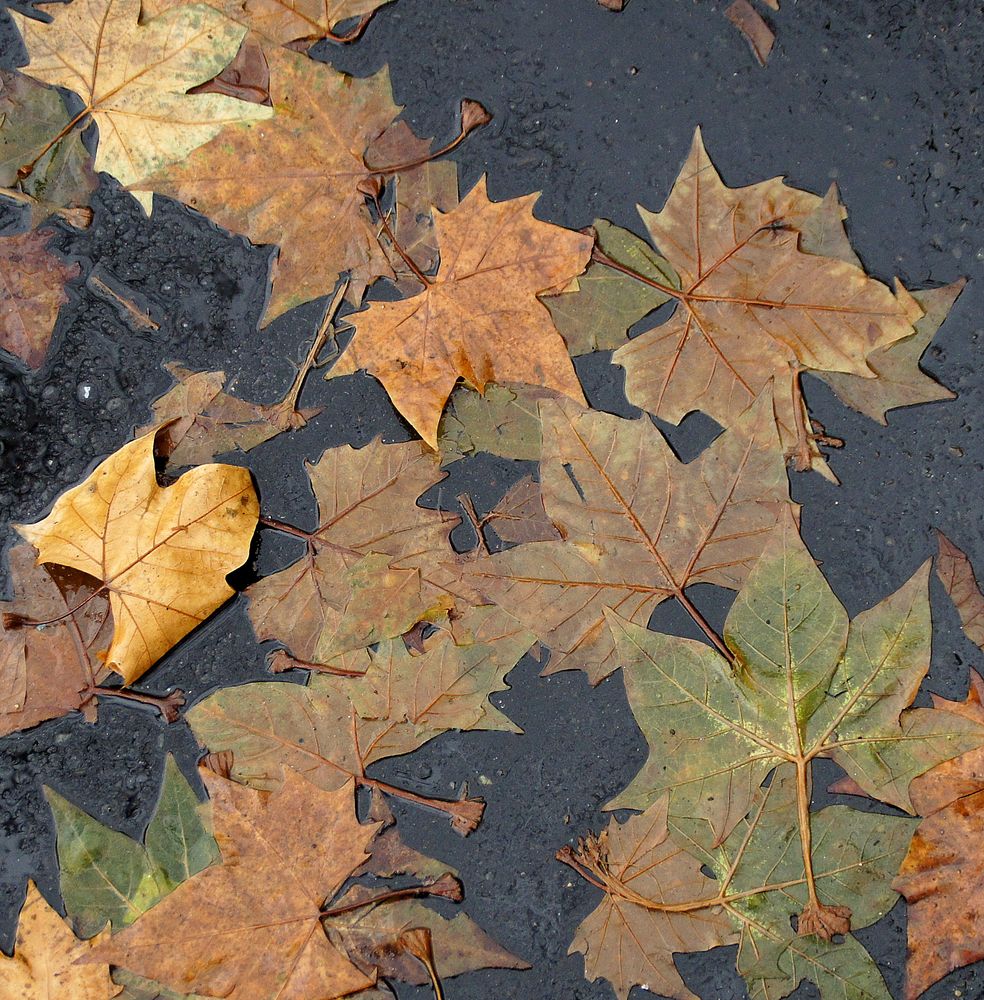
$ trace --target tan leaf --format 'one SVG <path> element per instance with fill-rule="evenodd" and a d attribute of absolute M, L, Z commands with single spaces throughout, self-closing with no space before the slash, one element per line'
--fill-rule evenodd
<path fill-rule="evenodd" d="M 234 593 L 225 578 L 247 559 L 258 516 L 258 501 L 248 470 L 222 465 L 201 465 L 164 489 L 158 485 L 155 469 L 156 432 L 129 443 L 101 463 L 83 483 L 60 496 L 48 517 L 35 524 L 15 526 L 39 551 L 39 562 L 71 567 L 96 579 L 109 594 L 115 632 L 104 662 L 131 683 Z"/>
<path fill-rule="evenodd" d="M 443 408 L 458 378 L 482 392 L 488 382 L 524 382 L 554 390 L 583 403 L 583 395 L 566 348 L 538 294 L 563 286 L 584 269 L 590 253 L 591 238 L 535 220 L 532 211 L 535 195 L 498 203 L 488 201 L 484 177 L 452 212 L 434 218 L 442 258 L 439 271 L 420 295 L 394 302 L 373 302 L 367 310 L 349 318 L 356 329 L 355 336 L 328 376 L 333 377 L 365 369 L 382 381 L 395 405 L 429 445 L 436 449 L 438 425 Z"/>
<path fill-rule="evenodd" d="M 512 486 L 495 507 L 484 519 L 484 523 L 492 527 L 501 541 L 510 544 L 516 544 L 542 541 L 561 540 L 564 536 L 546 512 L 540 484 L 528 475 Z"/>
<path fill-rule="evenodd" d="M 187 90 L 212 78 L 234 58 L 246 30 L 203 4 L 184 6 L 143 24 L 139 23 L 140 0 L 82 0 L 71 5 L 47 4 L 34 8 L 54 17 L 50 24 L 10 12 L 23 37 L 31 60 L 24 72 L 43 82 L 77 92 L 85 106 L 73 121 L 79 122 L 90 116 L 100 131 L 94 169 L 112 174 L 125 186 L 137 182 L 210 140 L 226 124 L 270 118 L 271 109 L 216 94 L 188 95 Z M 150 194 L 136 195 L 145 209 L 150 210 Z"/>
<path fill-rule="evenodd" d="M 275 45 L 288 45 L 292 43 L 310 43 L 334 34 L 334 28 L 342 22 L 354 18 L 364 18 L 392 0 L 212 0 L 210 5 L 227 17 L 250 29 L 264 40 Z M 142 7 L 145 18 L 152 18 L 167 10 L 188 5 L 187 0 L 143 0 Z M 357 30 L 361 33 L 361 24 Z"/>
<path fill-rule="evenodd" d="M 845 373 L 869 379 L 876 377 L 866 360 L 872 352 L 912 335 L 922 311 L 912 300 L 895 298 L 890 289 L 847 262 L 802 251 L 799 231 L 822 202 L 814 195 L 786 186 L 779 177 L 735 190 L 724 185 L 708 157 L 698 130 L 687 160 L 661 213 L 640 212 L 654 242 L 680 276 L 681 290 L 668 286 L 662 290 L 679 302 L 671 319 L 616 350 L 613 360 L 626 368 L 626 392 L 631 401 L 673 424 L 697 408 L 728 428 L 773 377 L 776 381 L 776 411 L 784 448 L 796 450 L 800 467 L 817 457 L 798 383 L 800 369 Z"/>
<path fill-rule="evenodd" d="M 64 285 L 81 272 L 78 263 L 66 263 L 47 249 L 51 234 L 33 231 L 0 239 L 0 348 L 19 357 L 31 368 L 38 368 L 44 360 L 60 307 L 68 300 Z"/>
<path fill-rule="evenodd" d="M 970 640 L 984 649 L 984 598 L 970 562 L 965 553 L 952 543 L 942 532 L 938 532 L 939 553 L 936 563 L 936 571 L 939 578 L 958 611 L 965 633 Z"/>
<path fill-rule="evenodd" d="M 627 420 L 597 411 L 586 411 L 567 401 L 539 404 L 545 430 L 540 482 L 547 516 L 562 530 L 566 540 L 529 543 L 467 565 L 464 580 L 514 615 L 552 649 L 547 672 L 580 668 L 596 683 L 619 666 L 604 613 L 609 609 L 644 626 L 657 605 L 673 596 L 699 621 L 703 621 L 684 591 L 702 581 L 737 590 L 771 536 L 778 514 L 788 502 L 788 480 L 778 444 L 770 394 L 766 393 L 740 420 L 688 466 L 680 463 L 649 419 Z"/>
<path fill-rule="evenodd" d="M 381 276 L 395 276 L 358 184 L 373 172 L 368 168 L 415 161 L 426 155 L 430 145 L 395 120 L 401 109 L 394 103 L 388 73 L 385 69 L 368 78 L 353 78 L 304 56 L 280 48 L 266 52 L 270 70 L 270 95 L 276 115 L 271 122 L 233 125 L 205 146 L 150 179 L 142 186 L 185 202 L 229 230 L 243 234 L 256 244 L 279 244 L 280 250 L 273 277 L 273 288 L 265 316 L 266 323 L 290 308 L 330 292 L 342 271 L 350 271 L 349 299 L 359 302 L 368 283 Z M 412 213 L 430 213 L 430 204 L 416 204 Z M 432 164 L 424 164 L 409 173 L 430 171 Z M 385 148 L 385 156 L 376 153 L 377 143 Z"/>
<path fill-rule="evenodd" d="M 447 607 L 448 594 L 439 564 L 453 554 L 447 538 L 458 518 L 418 506 L 417 497 L 444 477 L 437 459 L 418 442 L 384 445 L 378 438 L 358 451 L 348 446 L 327 450 L 317 463 L 306 466 L 319 510 L 319 526 L 305 537 L 308 549 L 298 562 L 259 581 L 248 589 L 249 615 L 258 638 L 281 640 L 297 660 L 323 665 L 350 646 L 338 639 L 344 616 L 357 589 L 364 610 L 366 599 L 377 606 L 398 596 L 399 611 L 388 630 L 377 630 L 367 643 L 395 637 L 432 612 Z M 350 574 L 361 563 L 359 581 Z M 349 616 L 349 625 L 358 625 L 357 617 Z"/>
<path fill-rule="evenodd" d="M 10 1000 L 51 1000 L 62 997 L 73 1000 L 107 1000 L 118 995 L 122 989 L 110 980 L 108 963 L 81 965 L 75 963 L 88 956 L 109 937 L 108 930 L 87 941 L 78 940 L 69 927 L 44 899 L 32 880 L 28 884 L 27 895 L 20 914 L 13 958 L 0 954 L 0 977 L 3 983 L 3 995 Z"/>

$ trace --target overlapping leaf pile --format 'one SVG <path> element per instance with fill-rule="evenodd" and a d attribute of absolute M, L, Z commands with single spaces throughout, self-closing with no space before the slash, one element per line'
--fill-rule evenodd
<path fill-rule="evenodd" d="M 141 842 L 109 828 L 50 788 L 66 924 L 30 883 L 12 958 L 0 958 L 0 973 L 18 997 L 149 998 L 185 996 L 381 1000 L 390 980 L 430 986 L 475 968 L 525 968 L 463 913 L 449 917 L 423 900 L 462 901 L 456 873 L 402 844 L 386 799 L 398 798 L 441 812 L 463 836 L 479 827 L 486 804 L 461 785 L 457 800 L 434 798 L 381 780 L 372 767 L 452 730 L 520 731 L 490 700 L 528 649 L 549 649 L 545 672 L 580 668 L 595 685 L 621 667 L 632 710 L 652 750 L 647 764 L 609 807 L 636 812 L 557 854 L 605 895 L 574 936 L 589 979 L 606 978 L 623 998 L 637 984 L 669 997 L 690 998 L 672 954 L 732 944 L 752 997 L 781 998 L 808 979 L 825 999 L 886 1000 L 883 976 L 854 933 L 880 919 L 902 893 L 910 905 L 909 997 L 984 952 L 977 904 L 984 791 L 984 683 L 975 675 L 967 701 L 916 705 L 931 653 L 928 564 L 897 592 L 850 621 L 801 541 L 786 466 L 833 475 L 820 448 L 841 445 L 809 419 L 802 374 L 821 376 L 847 404 L 881 422 L 891 408 L 952 397 L 917 366 L 962 285 L 910 292 L 869 278 L 850 247 L 836 190 L 822 198 L 772 179 L 732 190 L 713 168 L 699 133 L 661 212 L 641 211 L 651 243 L 602 219 L 580 233 L 536 219 L 533 195 L 494 203 L 481 178 L 459 203 L 456 164 L 442 157 L 491 118 L 476 101 L 462 100 L 459 135 L 437 150 L 400 120 L 386 71 L 354 80 L 303 52 L 315 40 L 355 41 L 383 0 L 317 3 L 79 0 L 36 8 L 48 21 L 13 13 L 31 59 L 22 73 L 0 73 L 0 195 L 24 206 L 27 229 L 0 242 L 0 347 L 31 368 L 43 365 L 58 313 L 81 269 L 58 258 L 41 226 L 88 226 L 99 171 L 115 177 L 150 213 L 154 194 L 176 198 L 254 243 L 278 247 L 265 321 L 313 299 L 331 297 L 305 361 L 281 402 L 264 406 L 239 398 L 223 373 L 168 365 L 177 384 L 155 404 L 148 425 L 65 494 L 8 556 L 15 590 L 0 631 L 0 736 L 77 711 L 92 723 L 102 699 L 149 702 L 171 723 L 183 717 L 203 750 L 204 802 L 168 757 L 158 806 Z M 369 371 L 422 440 L 330 448 L 307 468 L 318 516 L 312 529 L 264 516 L 248 469 L 212 461 L 306 426 L 320 411 L 299 406 L 306 379 L 329 341 L 379 278 L 402 297 L 375 300 L 347 319 L 353 335 L 327 377 Z M 293 562 L 251 583 L 240 596 L 274 677 L 211 693 L 186 710 L 180 690 L 157 696 L 131 687 L 236 593 L 228 577 L 248 562 L 257 527 L 294 537 L 304 548 Z M 613 348 L 631 402 L 672 424 L 701 409 L 724 431 L 694 462 L 681 463 L 649 416 L 628 420 L 588 408 L 571 358 Z M 419 503 L 452 464 L 482 451 L 532 463 L 483 518 L 462 495 L 479 546 L 463 556 L 449 542 L 459 517 Z M 936 568 L 974 641 L 984 643 L 984 603 L 965 555 L 943 538 Z M 811 807 L 814 762 L 824 757 L 847 773 L 834 789 L 896 808 Z M 691 588 L 700 582 L 739 592 L 721 635 L 703 616 Z M 705 636 L 701 642 L 649 631 L 653 610 L 675 600 Z M 631 340 L 628 329 L 671 301 L 670 318 Z M 142 310 L 104 284 L 136 323 Z"/>

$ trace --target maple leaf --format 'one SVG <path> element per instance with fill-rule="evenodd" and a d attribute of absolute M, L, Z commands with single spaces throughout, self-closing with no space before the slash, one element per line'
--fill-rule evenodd
<path fill-rule="evenodd" d="M 187 90 L 212 78 L 235 57 L 246 30 L 203 4 L 184 6 L 145 23 L 139 23 L 140 0 L 84 0 L 73 5 L 39 4 L 34 10 L 53 15 L 53 22 L 45 23 L 10 12 L 20 29 L 31 60 L 23 72 L 42 82 L 76 92 L 85 107 L 34 152 L 34 159 L 23 164 L 21 174 L 27 173 L 74 127 L 91 119 L 100 131 L 94 170 L 108 172 L 126 186 L 139 181 L 211 139 L 228 123 L 269 119 L 272 110 L 217 94 L 188 95 Z M 151 194 L 144 192 L 135 195 L 148 212 L 151 206 Z"/>
<path fill-rule="evenodd" d="M 545 509 L 541 485 L 528 475 L 512 486 L 495 507 L 483 520 L 482 524 L 491 526 L 501 541 L 508 544 L 516 544 L 564 539 L 563 533 L 550 518 Z"/>
<path fill-rule="evenodd" d="M 0 954 L 0 975 L 3 979 L 5 995 L 18 1000 L 48 1000 L 53 997 L 70 997 L 74 1000 L 109 1000 L 121 991 L 111 982 L 108 964 L 80 965 L 76 963 L 103 943 L 108 933 L 83 942 L 77 939 L 55 910 L 48 904 L 32 881 L 28 883 L 27 895 L 20 914 L 13 958 Z"/>
<path fill-rule="evenodd" d="M 402 634 L 418 622 L 448 609 L 452 599 L 446 587 L 454 585 L 439 565 L 453 554 L 447 537 L 458 521 L 455 516 L 417 506 L 416 498 L 444 477 L 437 459 L 418 442 L 387 445 L 376 439 L 360 450 L 345 446 L 325 451 L 317 463 L 306 465 L 319 510 L 319 526 L 309 533 L 286 525 L 281 528 L 306 540 L 308 550 L 301 559 L 285 569 L 264 578 L 247 590 L 250 618 L 258 638 L 281 640 L 299 663 L 328 666 L 334 658 L 348 650 Z"/>
<path fill-rule="evenodd" d="M 55 820 L 61 893 L 69 919 L 78 935 L 88 938 L 109 923 L 115 931 L 130 924 L 182 882 L 219 860 L 218 850 L 210 831 L 209 815 L 169 754 L 166 759 L 161 795 L 142 844 L 102 824 L 49 787 L 44 789 Z"/>
<path fill-rule="evenodd" d="M 435 215 L 434 223 L 441 252 L 441 266 L 433 279 L 422 275 L 427 285 L 422 294 L 393 302 L 372 302 L 367 310 L 349 317 L 357 333 L 327 377 L 367 370 L 382 382 L 395 406 L 431 447 L 437 449 L 438 426 L 443 409 L 458 379 L 482 392 L 489 382 L 525 382 L 553 390 L 583 403 L 583 395 L 565 346 L 538 294 L 564 286 L 585 268 L 590 252 L 591 238 L 536 220 L 531 211 L 537 194 L 497 203 L 488 200 L 484 176 L 452 212 Z"/>
<path fill-rule="evenodd" d="M 939 553 L 936 563 L 936 573 L 957 610 L 965 633 L 972 642 L 984 649 L 984 597 L 977 582 L 973 568 L 967 556 L 942 533 L 938 532 Z"/>
<path fill-rule="evenodd" d="M 47 151 L 26 178 L 19 178 L 18 171 L 48 140 L 68 123 L 72 118 L 60 93 L 18 72 L 0 69 L 0 188 L 0 195 L 30 205 L 32 225 L 36 226 L 55 213 L 72 224 L 84 228 L 91 220 L 92 212 L 86 206 L 99 181 L 91 169 L 91 159 L 78 132 L 71 132 Z"/>
<path fill-rule="evenodd" d="M 146 188 L 182 200 L 227 229 L 246 235 L 254 244 L 280 244 L 265 322 L 304 302 L 319 297 L 334 286 L 341 271 L 350 272 L 349 299 L 360 302 L 367 284 L 381 276 L 395 276 L 364 197 L 356 187 L 381 169 L 387 174 L 395 172 L 392 165 L 417 162 L 429 156 L 429 143 L 416 137 L 404 123 L 393 123 L 402 108 L 394 103 L 388 73 L 385 69 L 368 78 L 353 78 L 309 58 L 279 48 L 266 52 L 270 67 L 270 96 L 276 115 L 270 122 L 232 125 L 209 143 L 147 180 Z M 424 163 L 403 173 L 397 187 L 408 174 L 430 174 L 434 164 Z M 430 212 L 429 203 L 411 205 L 413 215 Z M 320 220 L 312 229 L 311 218 Z"/>
<path fill-rule="evenodd" d="M 518 384 L 506 385 L 489 384 L 482 393 L 459 384 L 453 391 L 438 426 L 438 446 L 444 466 L 481 451 L 506 458 L 539 461 L 542 439 L 538 403 L 542 399 L 558 399 L 558 393 L 536 386 Z"/>
<path fill-rule="evenodd" d="M 14 526 L 39 551 L 38 562 L 74 568 L 99 582 L 94 594 L 108 593 L 114 625 L 113 637 L 104 663 L 131 684 L 234 593 L 225 578 L 247 559 L 258 516 L 258 500 L 247 469 L 209 464 L 190 471 L 169 487 L 158 486 L 155 468 L 156 431 L 127 444 L 97 466 L 84 482 L 61 495 L 46 519 L 31 525 Z"/>
<path fill-rule="evenodd" d="M 668 321 L 617 349 L 612 360 L 626 369 L 626 393 L 630 401 L 675 424 L 697 408 L 728 428 L 772 377 L 776 379 L 776 409 L 783 446 L 794 451 L 799 469 L 820 458 L 809 426 L 799 380 L 802 371 L 842 372 L 871 380 L 877 376 L 865 360 L 874 351 L 911 336 L 922 311 L 911 299 L 894 297 L 888 288 L 851 263 L 802 250 L 799 232 L 822 203 L 817 196 L 784 185 L 779 177 L 736 190 L 725 187 L 708 157 L 698 129 L 687 160 L 661 213 L 640 210 L 650 235 L 680 279 L 680 287 L 640 274 L 639 280 L 675 299 L 679 306 Z M 632 266 L 596 250 L 595 259 L 625 274 L 636 274 Z"/>
<path fill-rule="evenodd" d="M 404 905 L 419 895 L 461 899 L 460 883 L 449 874 L 413 886 L 385 891 L 352 889 L 336 901 L 336 895 L 348 878 L 366 867 L 382 822 L 360 823 L 355 815 L 352 782 L 332 791 L 322 791 L 288 768 L 281 786 L 275 793 L 257 792 L 206 771 L 202 774 L 209 793 L 223 864 L 211 866 L 183 883 L 136 922 L 95 951 L 93 955 L 185 992 L 190 990 L 235 998 L 300 997 L 339 998 L 373 987 L 381 967 L 392 972 L 402 935 L 386 939 L 379 911 L 392 908 L 394 931 L 415 914 Z M 369 919 L 380 945 L 380 957 L 361 948 L 348 952 L 356 924 L 353 915 L 367 910 L 378 915 Z M 494 964 L 516 962 L 490 941 L 484 952 L 476 948 L 474 958 Z M 434 941 L 446 932 L 442 922 L 435 926 Z M 452 941 L 460 931 L 449 929 Z"/>
<path fill-rule="evenodd" d="M 0 238 L 0 348 L 17 356 L 32 368 L 38 368 L 44 360 L 60 307 L 68 300 L 64 284 L 80 274 L 79 263 L 65 263 L 47 248 L 52 234 L 32 231 L 22 234 Z"/>
<path fill-rule="evenodd" d="M 313 675 L 306 687 L 288 683 L 259 682 L 215 693 L 192 708 L 186 716 L 200 742 L 214 751 L 228 750 L 233 752 L 232 777 L 258 788 L 278 787 L 283 766 L 291 767 L 325 789 L 334 790 L 353 778 L 361 785 L 439 809 L 450 815 L 454 829 L 465 835 L 478 825 L 484 806 L 481 800 L 463 798 L 455 803 L 427 798 L 367 776 L 366 768 L 380 759 L 410 752 L 438 734 L 454 729 L 516 730 L 486 699 L 491 693 L 504 687 L 503 677 L 530 646 L 533 637 L 497 609 L 474 608 L 454 623 L 455 637 L 448 623 L 424 640 L 424 654 L 413 656 L 400 640 L 384 643 L 375 651 L 365 678 L 355 681 L 324 674 Z"/>
<path fill-rule="evenodd" d="M 605 413 L 585 411 L 566 401 L 540 403 L 544 442 L 540 474 L 545 513 L 564 535 L 564 541 L 530 543 L 466 565 L 463 579 L 519 619 L 553 651 L 547 671 L 584 669 L 595 684 L 618 667 L 611 634 L 605 624 L 605 612 L 613 608 L 628 620 L 645 624 L 659 603 L 674 596 L 709 634 L 714 634 L 684 591 L 694 583 L 707 582 L 737 589 L 770 536 L 780 509 L 788 503 L 788 482 L 779 446 L 769 393 L 689 466 L 679 463 L 661 434 L 648 419 L 627 420 Z"/>
<path fill-rule="evenodd" d="M 362 33 L 374 12 L 392 0 L 215 0 L 210 5 L 227 17 L 245 26 L 265 41 L 277 45 L 292 45 L 312 43 L 325 38 L 343 42 L 356 40 Z M 186 0 L 143 0 L 142 9 L 145 18 L 155 17 L 167 10 L 188 5 Z M 340 37 L 333 30 L 342 22 L 355 18 L 361 19 L 354 28 Z"/>

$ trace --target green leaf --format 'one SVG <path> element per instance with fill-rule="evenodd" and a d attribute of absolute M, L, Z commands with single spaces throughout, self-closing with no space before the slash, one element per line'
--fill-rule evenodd
<path fill-rule="evenodd" d="M 67 913 L 79 937 L 89 938 L 110 922 L 114 931 L 128 925 L 183 881 L 218 860 L 218 848 L 210 833 L 203 806 L 169 754 L 161 797 L 146 835 L 146 846 L 104 825 L 48 787 L 44 788 L 56 823 L 58 860 L 61 870 L 61 890 Z"/>

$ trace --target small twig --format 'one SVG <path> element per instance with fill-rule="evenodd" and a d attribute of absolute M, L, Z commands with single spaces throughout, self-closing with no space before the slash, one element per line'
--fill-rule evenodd
<path fill-rule="evenodd" d="M 491 554 L 482 529 L 483 522 L 479 519 L 470 495 L 466 493 L 462 493 L 456 498 L 464 510 L 477 536 L 479 546 L 487 555 Z"/>

